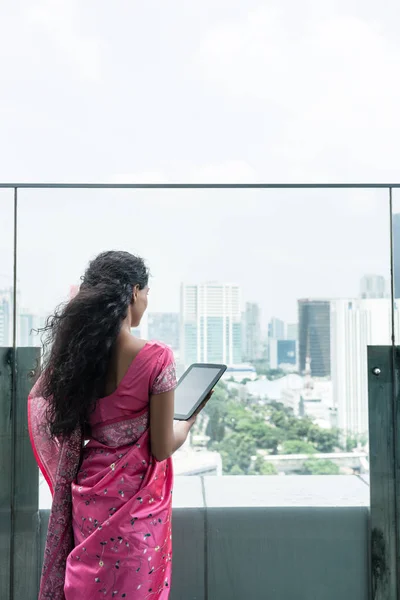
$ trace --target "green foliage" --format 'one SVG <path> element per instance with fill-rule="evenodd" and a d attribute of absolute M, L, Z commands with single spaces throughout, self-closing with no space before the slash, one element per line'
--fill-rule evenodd
<path fill-rule="evenodd" d="M 267 461 L 262 457 L 258 456 L 253 466 L 251 474 L 258 475 L 277 475 L 278 473 L 275 466 L 271 463 Z"/>
<path fill-rule="evenodd" d="M 240 467 L 236 464 L 235 464 L 232 468 L 229 473 L 229 475 L 233 475 L 237 476 L 244 475 L 244 473 Z"/>
<path fill-rule="evenodd" d="M 283 370 L 279 369 L 272 369 L 268 368 L 266 359 L 260 359 L 258 360 L 251 361 L 251 365 L 252 364 L 256 370 L 257 375 L 266 377 L 270 380 L 278 379 L 283 377 L 287 374 Z"/>
<path fill-rule="evenodd" d="M 297 440 L 291 439 L 293 440 L 288 440 L 283 443 L 282 450 L 283 454 L 304 454 L 311 455 L 316 453 L 316 448 L 312 443 L 302 440 Z"/>
<path fill-rule="evenodd" d="M 356 448 L 358 444 L 358 440 L 356 435 L 352 435 L 350 434 L 346 436 L 345 448 L 347 452 L 350 452 Z"/>
<path fill-rule="evenodd" d="M 315 475 L 336 475 L 340 472 L 339 468 L 336 464 L 329 460 L 325 460 L 316 458 L 311 458 L 304 463 L 303 472 L 304 474 Z"/>
<path fill-rule="evenodd" d="M 241 433 L 233 433 L 228 436 L 218 445 L 217 449 L 221 454 L 225 473 L 230 473 L 234 466 L 238 466 L 243 473 L 247 474 L 249 471 L 251 463 L 251 458 L 256 454 L 257 448 L 255 441 L 248 435 Z"/>
<path fill-rule="evenodd" d="M 346 451 L 349 452 L 353 451 L 355 449 L 359 446 L 363 448 L 367 445 L 368 441 L 368 437 L 365 435 L 359 435 L 348 433 L 345 437 L 345 442 L 344 446 Z"/>
<path fill-rule="evenodd" d="M 321 453 L 332 453 L 336 448 L 340 446 L 339 439 L 339 434 L 338 430 L 328 430 L 320 428 L 316 425 L 312 425 L 309 431 L 308 436 L 309 441 L 315 444 L 317 451 Z"/>
<path fill-rule="evenodd" d="M 339 431 L 322 429 L 308 417 L 296 417 L 292 409 L 279 402 L 273 401 L 266 403 L 251 403 L 245 404 L 239 399 L 237 387 L 229 387 L 221 381 L 216 388 L 213 396 L 204 411 L 208 419 L 206 433 L 209 438 L 209 447 L 221 453 L 225 474 L 276 474 L 276 468 L 261 457 L 252 462 L 252 457 L 257 456 L 257 450 L 263 450 L 269 454 L 306 454 L 310 456 L 304 467 L 304 473 L 325 474 L 339 472 L 339 468 L 329 461 L 319 460 L 312 456 L 316 453 L 330 453 L 340 448 Z"/>

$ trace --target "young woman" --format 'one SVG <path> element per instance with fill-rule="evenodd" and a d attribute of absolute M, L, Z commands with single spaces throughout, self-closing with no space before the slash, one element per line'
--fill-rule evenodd
<path fill-rule="evenodd" d="M 171 577 L 171 500 L 173 480 L 171 456 L 185 441 L 195 421 L 174 423 L 174 391 L 176 380 L 173 353 L 169 348 L 159 342 L 146 342 L 131 336 L 131 328 L 138 326 L 147 307 L 149 273 L 143 260 L 126 252 L 111 251 L 99 255 L 89 266 L 83 278 L 79 293 L 65 307 L 50 318 L 46 327 L 48 349 L 41 375 L 29 396 L 28 415 L 31 440 L 37 462 L 52 491 L 53 499 L 42 572 L 39 600 L 92 600 L 101 598 L 166 600 L 169 596 Z"/>

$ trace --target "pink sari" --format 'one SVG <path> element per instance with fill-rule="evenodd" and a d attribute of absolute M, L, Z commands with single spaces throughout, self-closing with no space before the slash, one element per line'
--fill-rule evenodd
<path fill-rule="evenodd" d="M 28 422 L 32 445 L 38 464 L 51 489 L 53 500 L 47 536 L 40 589 L 39 600 L 92 600 L 102 598 L 167 600 L 169 596 L 172 560 L 171 525 L 172 486 L 173 482 L 172 461 L 157 462 L 151 455 L 149 432 L 149 399 L 151 394 L 162 393 L 174 389 L 176 382 L 173 354 L 170 349 L 158 343 L 148 343 L 138 354 L 115 392 L 110 396 L 100 399 L 91 418 L 91 440 L 84 446 L 82 431 L 77 430 L 69 437 L 59 441 L 49 436 L 45 418 L 46 403 L 40 395 L 40 380 L 32 390 L 28 400 Z"/>

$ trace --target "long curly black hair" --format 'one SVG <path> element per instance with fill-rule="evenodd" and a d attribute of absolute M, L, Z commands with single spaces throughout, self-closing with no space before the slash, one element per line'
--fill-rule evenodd
<path fill-rule="evenodd" d="M 144 260 L 127 252 L 117 251 L 109 251 L 101 254 L 90 263 L 83 277 L 79 292 L 72 300 L 56 309 L 55 313 L 47 319 L 43 332 L 43 363 L 40 390 L 42 395 L 48 402 L 47 416 L 51 434 L 57 437 L 71 434 L 77 426 L 84 427 L 99 398 L 105 395 L 106 378 L 113 349 L 123 321 L 127 315 L 129 306 L 133 301 L 133 289 L 137 284 L 141 290 L 148 285 L 149 273 Z"/>

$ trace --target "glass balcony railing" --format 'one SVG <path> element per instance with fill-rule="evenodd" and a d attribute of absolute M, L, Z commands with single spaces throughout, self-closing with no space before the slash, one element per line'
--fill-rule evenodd
<path fill-rule="evenodd" d="M 29 386 L 27 375 L 40 355 L 40 340 L 37 333 L 54 307 L 75 295 L 82 273 L 89 260 L 104 249 L 122 249 L 144 256 L 152 273 L 148 312 L 133 335 L 166 342 L 174 351 L 179 374 L 193 362 L 227 363 L 227 372 L 184 448 L 175 455 L 175 474 L 183 478 L 177 482 L 176 519 L 177 554 L 183 565 L 193 537 L 200 536 L 197 559 L 188 568 L 199 583 L 197 598 L 217 599 L 268 596 L 284 600 L 295 598 L 367 598 L 369 582 L 368 549 L 370 446 L 368 404 L 368 346 L 389 346 L 400 337 L 400 322 L 396 299 L 400 291 L 400 196 L 396 186 L 306 185 L 29 185 L 0 185 L 0 352 L 2 356 L 0 430 L 0 462 L 8 482 L 1 496 L 0 513 L 6 525 L 2 534 L 6 557 L 0 572 L 5 577 L 16 568 L 13 559 L 20 514 L 13 504 L 17 493 L 26 493 L 26 502 L 20 510 L 42 511 L 41 538 L 51 500 L 46 484 L 39 477 L 35 468 L 29 485 L 35 487 L 33 502 L 17 476 L 23 448 L 30 455 L 20 402 Z M 317 539 L 326 549 L 308 571 L 305 566 L 318 558 L 310 552 Z M 273 547 L 278 568 L 269 555 L 270 576 L 259 557 Z M 185 577 L 176 587 L 174 599 L 189 598 Z M 336 575 L 346 571 L 346 556 L 355 562 L 352 578 Z M 35 556 L 40 556 L 36 528 L 31 541 Z M 0 596 L 8 599 L 13 582 L 12 576 Z M 244 549 L 224 557 L 227 546 Z M 286 577 L 297 568 L 298 578 Z M 9 410 L 18 406 L 18 416 Z"/>

